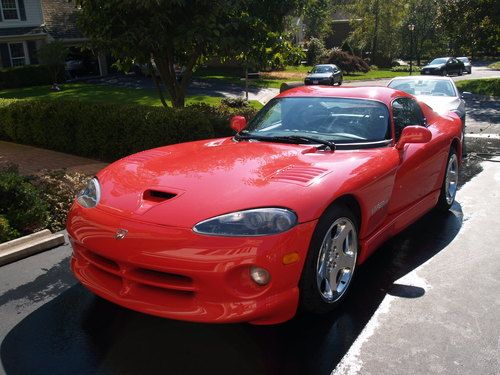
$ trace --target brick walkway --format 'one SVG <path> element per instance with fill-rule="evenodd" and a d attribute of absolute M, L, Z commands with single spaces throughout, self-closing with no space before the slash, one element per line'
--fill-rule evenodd
<path fill-rule="evenodd" d="M 12 163 L 18 165 L 20 173 L 26 175 L 33 174 L 44 169 L 52 170 L 59 169 L 65 169 L 69 172 L 79 172 L 91 175 L 96 173 L 108 164 L 94 160 L 58 152 L 34 147 L 7 142 L 0 141 L 0 167 Z"/>

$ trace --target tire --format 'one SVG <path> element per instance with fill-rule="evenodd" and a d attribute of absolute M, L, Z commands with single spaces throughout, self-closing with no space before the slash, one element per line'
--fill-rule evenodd
<path fill-rule="evenodd" d="M 299 285 L 300 293 L 300 310 L 318 314 L 333 311 L 346 296 L 354 274 L 358 252 L 358 220 L 351 210 L 342 204 L 334 204 L 322 215 L 313 234 Z"/>
<path fill-rule="evenodd" d="M 447 70 L 445 69 L 443 69 L 441 73 L 442 76 L 447 76 Z"/>
<path fill-rule="evenodd" d="M 459 70 L 458 75 L 458 76 L 462 76 L 463 74 L 463 70 Z"/>
<path fill-rule="evenodd" d="M 458 187 L 458 180 L 459 172 L 458 157 L 456 149 L 453 146 L 450 150 L 446 166 L 445 174 L 444 176 L 440 194 L 436 208 L 442 211 L 448 211 L 454 203 L 457 189 Z"/>
<path fill-rule="evenodd" d="M 341 86 L 343 82 L 343 81 L 341 78 L 338 83 L 338 86 Z"/>

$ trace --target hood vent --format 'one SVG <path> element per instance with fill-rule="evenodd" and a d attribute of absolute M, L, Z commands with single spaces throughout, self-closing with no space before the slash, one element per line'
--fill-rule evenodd
<path fill-rule="evenodd" d="M 270 179 L 276 181 L 294 183 L 305 186 L 310 185 L 314 180 L 319 178 L 330 172 L 326 169 L 306 166 L 307 167 L 291 166 L 286 168 L 279 171 L 270 177 Z"/>
<path fill-rule="evenodd" d="M 177 194 L 162 191 L 156 190 L 146 190 L 143 195 L 143 200 L 158 203 L 174 198 Z"/>

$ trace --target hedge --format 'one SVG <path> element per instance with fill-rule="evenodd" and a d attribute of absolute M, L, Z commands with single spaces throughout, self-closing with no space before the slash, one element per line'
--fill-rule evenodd
<path fill-rule="evenodd" d="M 0 89 L 16 88 L 43 85 L 48 85 L 53 83 L 53 76 L 49 67 L 42 65 L 27 65 L 23 66 L 9 68 L 0 69 Z M 64 81 L 64 69 L 61 69 L 60 77 L 58 79 L 59 83 Z"/>
<path fill-rule="evenodd" d="M 147 149 L 170 144 L 230 135 L 229 119 L 232 115 L 241 114 L 250 119 L 256 111 L 252 108 L 233 108 L 222 106 L 217 108 L 204 105 L 190 106 L 180 109 L 130 105 L 92 103 L 75 100 L 5 100 L 0 100 L 0 139 L 106 161 L 113 161 L 130 154 Z"/>

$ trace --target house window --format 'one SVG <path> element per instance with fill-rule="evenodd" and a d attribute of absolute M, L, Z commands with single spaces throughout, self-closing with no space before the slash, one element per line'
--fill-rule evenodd
<path fill-rule="evenodd" d="M 17 20 L 19 19 L 19 15 L 18 11 L 17 2 L 16 0 L 1 0 L 3 16 L 4 20 Z"/>
<path fill-rule="evenodd" d="M 9 45 L 11 61 L 11 65 L 14 66 L 21 66 L 26 64 L 26 56 L 25 52 L 24 43 L 11 43 Z"/>

